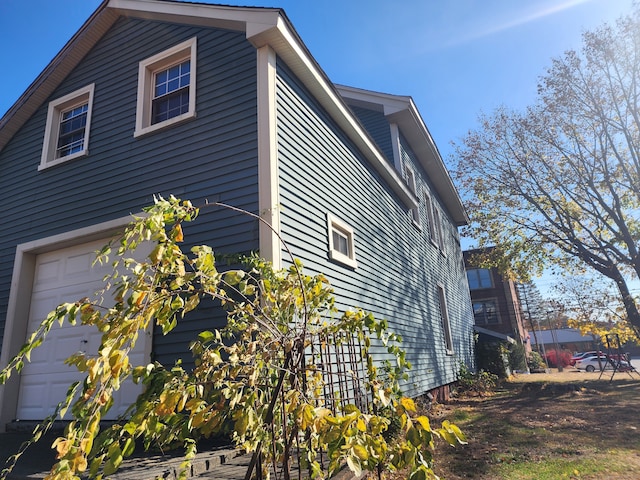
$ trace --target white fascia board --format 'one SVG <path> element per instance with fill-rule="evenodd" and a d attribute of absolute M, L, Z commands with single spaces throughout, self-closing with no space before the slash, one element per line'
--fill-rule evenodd
<path fill-rule="evenodd" d="M 286 63 L 337 123 L 367 158 L 374 168 L 408 208 L 414 208 L 418 207 L 418 201 L 408 188 L 396 170 L 385 158 L 355 117 L 338 92 L 335 87 L 309 53 L 303 43 L 287 22 L 281 17 L 276 27 L 262 31 L 251 37 L 246 37 L 258 48 L 268 43 Z"/>
<path fill-rule="evenodd" d="M 108 0 L 105 0 L 66 44 L 11 107 L 0 120 L 0 151 L 35 112 L 45 102 L 58 86 L 84 57 L 95 44 L 108 30 L 119 17 L 105 7 Z"/>
<path fill-rule="evenodd" d="M 163 21 L 193 25 L 223 28 L 239 31 L 247 31 L 247 25 L 252 24 L 252 28 L 258 30 L 272 28 L 277 22 L 282 10 L 275 8 L 249 7 L 239 7 L 196 3 L 176 2 L 169 2 L 154 0 L 109 0 L 108 7 L 114 10 L 121 15 L 151 20 Z"/>
<path fill-rule="evenodd" d="M 376 92 L 339 85 L 337 90 L 346 98 L 357 103 L 378 106 L 382 106 L 384 113 L 390 123 L 397 124 L 400 130 L 411 146 L 433 183 L 434 188 L 446 204 L 456 224 L 461 225 L 467 224 L 469 220 L 461 200 L 432 137 L 411 97 Z"/>

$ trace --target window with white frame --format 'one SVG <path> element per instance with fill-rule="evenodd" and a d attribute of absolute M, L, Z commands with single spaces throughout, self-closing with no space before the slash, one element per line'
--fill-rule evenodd
<path fill-rule="evenodd" d="M 452 334 L 451 329 L 446 299 L 445 290 L 443 285 L 437 285 L 438 293 L 438 298 L 439 304 L 440 314 L 443 330 L 445 346 L 447 355 L 454 355 Z"/>
<path fill-rule="evenodd" d="M 411 192 L 417 197 L 417 189 L 415 175 L 414 171 L 407 165 L 405 164 L 404 168 L 405 178 L 407 184 Z M 411 214 L 413 223 L 417 226 L 421 225 L 420 224 L 420 220 L 419 207 L 411 208 Z"/>
<path fill-rule="evenodd" d="M 39 170 L 47 168 L 88 154 L 88 150 L 93 98 L 95 83 L 82 88 L 49 103 L 40 165 Z"/>
<path fill-rule="evenodd" d="M 158 130 L 188 119 L 195 117 L 196 69 L 196 50 L 197 40 L 195 37 L 145 60 L 139 63 L 137 106 L 136 115 L 135 137 Z"/>
<path fill-rule="evenodd" d="M 500 321 L 497 310 L 497 303 L 495 299 L 489 299 L 487 300 L 474 300 L 472 304 L 475 322 L 476 325 L 492 325 L 499 324 Z"/>
<path fill-rule="evenodd" d="M 430 240 L 437 246 L 437 231 L 435 223 L 433 206 L 431 197 L 428 192 L 424 192 L 425 207 L 427 214 L 429 233 Z"/>
<path fill-rule="evenodd" d="M 436 239 L 436 244 L 444 255 L 445 252 L 445 247 L 443 230 L 441 214 L 433 201 L 432 206 L 433 218 L 435 226 Z"/>
<path fill-rule="evenodd" d="M 327 214 L 328 237 L 329 249 L 329 257 L 335 261 L 354 268 L 357 266 L 355 251 L 354 231 L 349 225 L 330 214 Z"/>

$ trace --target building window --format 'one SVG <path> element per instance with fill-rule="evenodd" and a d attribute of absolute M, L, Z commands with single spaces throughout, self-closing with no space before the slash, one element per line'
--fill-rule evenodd
<path fill-rule="evenodd" d="M 490 270 L 486 269 L 467 269 L 467 277 L 469 285 L 470 290 L 493 288 L 493 284 Z"/>
<path fill-rule="evenodd" d="M 190 73 L 190 61 L 188 60 L 179 64 L 158 72 L 154 76 L 154 96 L 152 102 L 152 113 L 151 124 L 156 124 L 170 119 L 188 112 L 189 107 Z"/>
<path fill-rule="evenodd" d="M 435 225 L 436 240 L 436 244 L 442 253 L 445 254 L 445 247 L 443 231 L 442 220 L 441 215 L 438 209 L 435 205 L 435 203 L 432 203 L 433 220 Z"/>
<path fill-rule="evenodd" d="M 473 301 L 473 310 L 476 325 L 494 325 L 500 323 L 497 310 L 496 301 L 494 300 L 482 300 L 480 301 Z"/>
<path fill-rule="evenodd" d="M 447 355 L 454 355 L 453 342 L 451 328 L 449 318 L 444 286 L 438 285 L 437 287 L 438 291 L 438 295 L 440 315 L 443 329 L 444 339 L 446 351 Z"/>
<path fill-rule="evenodd" d="M 329 213 L 327 216 L 328 231 L 329 257 L 335 261 L 354 268 L 357 266 L 355 251 L 354 233 L 352 228 Z"/>
<path fill-rule="evenodd" d="M 412 194 L 417 197 L 417 191 L 415 175 L 413 171 L 409 166 L 405 165 L 404 168 L 405 179 L 408 186 Z M 411 208 L 411 214 L 413 223 L 417 226 L 420 226 L 420 218 L 419 207 Z"/>
<path fill-rule="evenodd" d="M 196 39 L 195 37 L 166 51 L 162 52 L 139 63 L 138 89 L 135 136 L 143 135 L 175 124 L 182 121 L 195 117 L 196 69 Z"/>
<path fill-rule="evenodd" d="M 39 170 L 47 168 L 88 154 L 89 137 L 94 89 L 96 85 L 92 84 L 49 103 L 43 144 L 43 148 Z"/>
<path fill-rule="evenodd" d="M 424 193 L 425 207 L 427 214 L 429 233 L 429 237 L 433 244 L 437 246 L 437 232 L 435 224 L 434 215 L 431 196 L 426 192 Z"/>

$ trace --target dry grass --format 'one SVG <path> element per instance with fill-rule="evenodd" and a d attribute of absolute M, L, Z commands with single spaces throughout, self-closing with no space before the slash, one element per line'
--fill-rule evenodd
<path fill-rule="evenodd" d="M 640 393 L 640 376 L 617 372 L 610 383 L 611 374 L 585 373 L 569 370 L 562 373 L 521 375 L 505 383 L 494 395 L 483 397 L 454 399 L 449 405 L 439 405 L 430 413 L 436 422 L 446 418 L 458 424 L 468 437 L 469 444 L 452 448 L 439 442 L 436 453 L 436 471 L 441 478 L 449 480 L 472 479 L 482 480 L 489 479 L 640 479 L 640 417 L 638 413 Z"/>

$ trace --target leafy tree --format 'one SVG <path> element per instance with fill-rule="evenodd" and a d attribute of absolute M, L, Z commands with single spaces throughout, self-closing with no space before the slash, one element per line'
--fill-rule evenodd
<path fill-rule="evenodd" d="M 583 335 L 593 335 L 601 344 L 606 344 L 606 335 L 617 335 L 621 343 L 637 342 L 638 338 L 626 319 L 626 312 L 617 294 L 611 289 L 611 285 L 593 277 L 573 277 L 565 278 L 554 287 L 561 299 L 565 313 L 569 317 L 568 326 L 579 329 Z"/>
<path fill-rule="evenodd" d="M 638 335 L 640 329 L 639 305 L 630 292 L 629 282 L 640 278 L 640 111 L 640 7 L 636 6 L 633 11 L 612 26 L 608 25 L 584 34 L 582 52 L 570 51 L 554 61 L 539 83 L 537 101 L 522 113 L 500 108 L 491 115 L 482 115 L 479 129 L 471 132 L 457 148 L 457 163 L 454 175 L 462 189 L 473 223 L 465 233 L 478 239 L 481 246 L 496 245 L 495 254 L 504 265 L 506 260 L 518 277 L 525 280 L 538 273 L 551 262 L 565 269 L 585 268 L 611 280 L 615 284 L 628 321 Z"/>
<path fill-rule="evenodd" d="M 236 445 L 255 455 L 266 474 L 277 469 L 288 479 L 293 448 L 301 450 L 301 464 L 311 478 L 326 478 L 346 463 L 357 475 L 363 470 L 408 468 L 410 479 L 431 478 L 433 437 L 440 436 L 452 444 L 465 441 L 458 427 L 445 421 L 439 429 L 432 428 L 428 418 L 417 413 L 413 400 L 402 396 L 398 384 L 409 366 L 394 334 L 387 332 L 386 323 L 360 310 L 336 311 L 332 289 L 323 275 L 303 275 L 301 263 L 292 259 L 290 267 L 279 272 L 257 257 L 246 258 L 246 269 L 222 272 L 217 268 L 213 250 L 208 245 L 194 246 L 189 253 L 182 252 L 183 225 L 196 219 L 200 209 L 173 197 L 159 200 L 129 226 L 119 240 L 104 247 L 96 259 L 103 263 L 113 256 L 113 273 L 105 281 L 105 288 L 94 297 L 60 305 L 47 318 L 0 375 L 0 383 L 21 369 L 31 352 L 42 343 L 55 323 L 92 325 L 103 334 L 99 351 L 73 354 L 66 362 L 80 371 L 85 380 L 73 384 L 55 415 L 72 417 L 64 433 L 53 443 L 58 458 L 47 479 L 105 478 L 117 470 L 122 461 L 133 453 L 137 443 L 147 448 L 182 446 L 185 450 L 184 475 L 200 438 L 223 433 L 231 436 Z M 132 365 L 129 354 L 141 333 L 153 323 L 166 335 L 205 299 L 215 299 L 227 310 L 227 325 L 219 330 L 203 331 L 191 344 L 196 366 L 188 372 L 180 363 L 169 367 L 160 364 Z M 319 345 L 332 341 L 338 347 L 354 338 L 362 348 L 364 398 L 372 404 L 370 412 L 355 404 L 329 405 L 324 393 L 332 389 L 315 359 Z M 103 430 L 99 423 L 112 406 L 114 392 L 130 378 L 146 387 L 121 421 Z M 368 350 L 373 339 L 386 347 L 392 361 L 379 372 Z M 155 242 L 155 249 L 140 263 L 129 256 L 142 242 Z M 36 430 L 34 442 L 52 425 L 55 414 Z M 401 426 L 401 434 L 390 438 L 386 433 L 392 421 Z M 113 295 L 116 304 L 103 308 L 101 298 Z M 318 460 L 321 450 L 329 458 L 324 467 Z M 343 372 L 351 379 L 355 372 Z M 0 476 L 8 475 L 11 465 Z"/>

